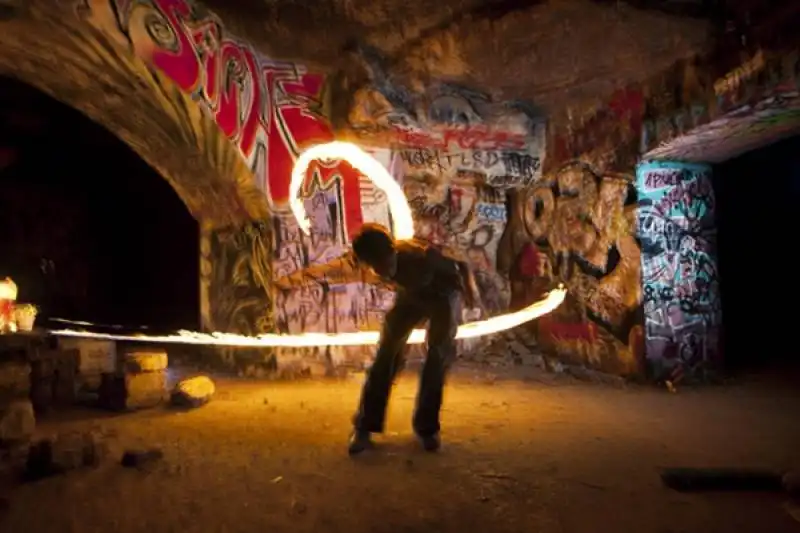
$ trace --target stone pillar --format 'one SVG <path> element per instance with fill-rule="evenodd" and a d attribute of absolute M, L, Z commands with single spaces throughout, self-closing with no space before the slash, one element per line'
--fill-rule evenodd
<path fill-rule="evenodd" d="M 720 366 L 720 339 L 721 311 L 717 263 L 715 205 L 710 166 L 672 162 L 644 162 L 637 167 L 638 210 L 638 234 L 641 241 L 641 256 L 647 369 L 652 379 L 678 381 L 682 379 L 705 380 Z"/>
<path fill-rule="evenodd" d="M 215 229 L 204 228 L 201 233 L 200 260 L 201 322 L 204 331 L 231 333 L 250 336 L 274 332 L 273 307 L 271 291 L 271 269 L 272 223 L 268 221 L 259 221 L 244 226 Z M 233 366 L 243 371 L 252 367 L 274 367 L 273 349 L 220 348 L 217 352 L 229 366 Z"/>

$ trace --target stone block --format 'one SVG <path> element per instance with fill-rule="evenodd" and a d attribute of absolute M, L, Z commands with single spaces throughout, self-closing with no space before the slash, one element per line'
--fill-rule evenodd
<path fill-rule="evenodd" d="M 123 362 L 125 372 L 133 373 L 156 372 L 166 370 L 168 366 L 168 356 L 166 351 L 160 350 L 150 350 L 148 351 L 137 351 L 126 353 L 124 356 Z"/>
<path fill-rule="evenodd" d="M 58 407 L 65 407 L 73 405 L 76 403 L 77 395 L 77 384 L 76 377 L 66 374 L 58 375 L 53 385 L 53 392 L 52 396 L 54 405 Z"/>
<path fill-rule="evenodd" d="M 82 374 L 76 376 L 76 389 L 84 391 L 98 391 L 101 387 L 103 383 L 103 373 Z"/>
<path fill-rule="evenodd" d="M 30 395 L 31 379 L 31 366 L 26 362 L 21 362 L 5 361 L 0 364 L 0 398 L 7 400 L 19 398 L 26 398 Z"/>
<path fill-rule="evenodd" d="M 39 351 L 36 358 L 31 361 L 31 380 L 47 379 L 57 375 L 69 375 L 73 376 L 78 373 L 79 356 L 79 352 L 76 348 L 72 350 L 53 350 Z"/>
<path fill-rule="evenodd" d="M 30 393 L 30 397 L 35 413 L 40 414 L 48 412 L 53 406 L 54 380 L 52 376 L 47 378 L 39 378 L 32 381 Z"/>
<path fill-rule="evenodd" d="M 119 374 L 104 374 L 102 383 L 99 392 L 99 401 L 101 406 L 113 410 L 135 410 L 155 407 L 165 402 L 168 396 L 166 371 Z"/>
<path fill-rule="evenodd" d="M 91 374 L 95 375 L 105 373 L 114 373 L 117 369 L 117 354 L 116 343 L 112 341 L 97 339 L 87 339 L 63 337 L 59 339 L 59 347 L 63 350 L 77 350 L 77 365 L 79 374 Z"/>
<path fill-rule="evenodd" d="M 185 379 L 177 383 L 172 393 L 171 398 L 172 403 L 179 407 L 183 407 L 194 408 L 199 407 L 209 402 L 215 393 L 215 384 L 211 379 L 205 376 L 198 376 L 191 378 Z"/>
<path fill-rule="evenodd" d="M 7 445 L 28 441 L 34 433 L 36 421 L 32 403 L 28 400 L 16 400 L 0 407 L 0 444 Z"/>

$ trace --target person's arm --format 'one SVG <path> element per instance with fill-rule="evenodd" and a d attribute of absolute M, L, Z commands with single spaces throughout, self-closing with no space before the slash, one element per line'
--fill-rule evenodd
<path fill-rule="evenodd" d="M 359 282 L 373 284 L 380 284 L 384 282 L 371 269 L 360 267 L 351 251 L 340 257 L 324 264 L 312 265 L 306 268 L 284 276 L 274 281 L 274 285 L 279 289 L 286 290 L 309 285 L 313 283 L 326 284 L 342 284 Z"/>
<path fill-rule="evenodd" d="M 480 308 L 482 312 L 486 312 L 483 308 L 479 291 L 472 270 L 466 262 L 462 261 L 458 261 L 456 264 L 460 278 L 464 297 L 464 304 L 470 309 Z"/>

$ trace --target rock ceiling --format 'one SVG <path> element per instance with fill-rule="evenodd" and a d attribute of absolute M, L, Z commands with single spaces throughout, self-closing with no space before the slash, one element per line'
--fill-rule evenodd
<path fill-rule="evenodd" d="M 656 9 L 643 9 L 620 2 L 600 2 L 589 0 L 318 0 L 309 3 L 296 0 L 204 0 L 205 4 L 223 18 L 227 27 L 276 58 L 297 60 L 331 71 L 346 71 L 355 54 L 347 52 L 357 46 L 373 49 L 386 64 L 389 77 L 412 87 L 431 79 L 463 83 L 503 99 L 523 99 L 551 113 L 571 107 L 591 107 L 619 87 L 648 78 L 680 60 L 711 49 L 712 29 L 708 18 L 665 13 Z"/>

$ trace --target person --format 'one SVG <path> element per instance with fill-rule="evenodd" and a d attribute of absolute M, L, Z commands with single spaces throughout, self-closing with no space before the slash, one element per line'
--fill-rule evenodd
<path fill-rule="evenodd" d="M 316 265 L 278 279 L 275 283 L 279 289 L 285 290 L 312 282 L 324 283 L 358 281 L 385 285 L 397 292 L 395 303 L 385 316 L 376 355 L 364 384 L 349 445 L 351 456 L 372 448 L 372 434 L 383 432 L 387 405 L 394 380 L 403 366 L 405 345 L 412 330 L 423 321 L 428 320 L 427 351 L 421 374 L 413 422 L 413 429 L 425 450 L 433 452 L 440 448 L 440 413 L 446 374 L 455 356 L 455 334 L 460 323 L 462 304 L 474 309 L 481 306 L 474 278 L 466 263 L 441 250 L 417 240 L 394 240 L 385 227 L 375 224 L 365 224 L 352 241 L 352 250 L 340 258 L 324 265 Z"/>

